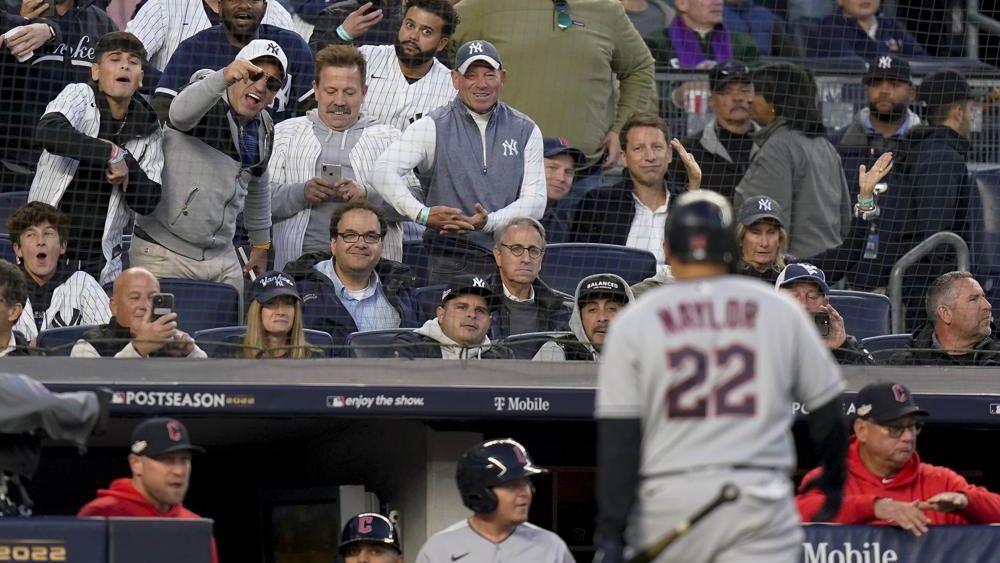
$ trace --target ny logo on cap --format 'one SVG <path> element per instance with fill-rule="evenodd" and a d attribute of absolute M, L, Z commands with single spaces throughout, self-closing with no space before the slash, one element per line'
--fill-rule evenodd
<path fill-rule="evenodd" d="M 166 426 L 168 432 L 168 436 L 170 440 L 176 442 L 180 441 L 183 437 L 182 429 L 181 424 L 177 421 L 173 420 L 168 422 Z"/>
<path fill-rule="evenodd" d="M 474 287 L 486 288 L 486 284 L 484 279 L 480 277 L 477 276 L 472 279 L 473 284 L 473 288 Z"/>
<path fill-rule="evenodd" d="M 810 274 L 812 275 L 816 275 L 820 272 L 819 268 L 811 264 L 800 264 L 800 266 Z"/>
<path fill-rule="evenodd" d="M 483 53 L 483 46 L 481 42 L 476 41 L 470 44 L 469 49 L 470 54 L 473 53 Z"/>
<path fill-rule="evenodd" d="M 761 198 L 758 202 L 758 206 L 759 210 L 772 211 L 772 204 L 771 200 Z"/>
<path fill-rule="evenodd" d="M 892 386 L 892 390 L 896 401 L 904 404 L 907 400 L 907 394 L 906 390 L 902 385 L 897 383 Z"/>
<path fill-rule="evenodd" d="M 513 139 L 510 139 L 503 142 L 503 156 L 511 156 L 518 155 L 518 145 L 517 141 Z"/>
<path fill-rule="evenodd" d="M 285 287 L 289 285 L 288 280 L 282 275 L 276 275 L 274 276 L 267 277 L 261 280 L 261 284 L 266 287 L 272 285 L 279 287 Z"/>
<path fill-rule="evenodd" d="M 357 531 L 362 534 L 371 533 L 373 530 L 372 523 L 375 517 L 368 515 L 358 517 L 357 527 Z"/>
<path fill-rule="evenodd" d="M 882 69 L 891 69 L 892 67 L 891 62 L 892 64 L 892 58 L 889 56 L 881 56 L 878 61 L 878 67 Z"/>
<path fill-rule="evenodd" d="M 275 55 L 277 55 L 279 51 L 279 48 L 277 44 L 273 42 L 269 42 L 267 45 L 266 50 L 271 53 Z"/>

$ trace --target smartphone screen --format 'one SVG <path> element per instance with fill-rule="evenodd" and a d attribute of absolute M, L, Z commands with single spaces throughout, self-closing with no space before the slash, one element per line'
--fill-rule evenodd
<path fill-rule="evenodd" d="M 170 293 L 157 293 L 152 296 L 152 305 L 151 322 L 155 321 L 161 317 L 170 313 L 174 312 L 174 303 L 175 305 L 174 295 Z"/>

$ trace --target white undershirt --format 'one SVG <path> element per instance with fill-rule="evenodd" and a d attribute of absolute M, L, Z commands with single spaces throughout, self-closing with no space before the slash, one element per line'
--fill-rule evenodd
<path fill-rule="evenodd" d="M 667 204 L 669 200 L 669 194 L 666 201 L 655 210 L 651 210 L 633 194 L 635 206 L 635 214 L 629 230 L 626 246 L 649 251 L 655 256 L 658 265 L 662 265 L 666 262 L 663 247 L 665 225 L 667 216 Z"/>

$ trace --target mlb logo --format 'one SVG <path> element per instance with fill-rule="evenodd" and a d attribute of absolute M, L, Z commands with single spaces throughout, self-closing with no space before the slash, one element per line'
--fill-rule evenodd
<path fill-rule="evenodd" d="M 989 413 L 992 415 L 1000 415 L 1000 403 L 990 403 L 989 406 Z"/>
<path fill-rule="evenodd" d="M 125 404 L 126 400 L 125 399 L 125 393 L 120 391 L 114 393 L 112 397 L 112 404 Z"/>
<path fill-rule="evenodd" d="M 328 408 L 343 408 L 345 405 L 345 396 L 328 396 L 326 402 Z"/>

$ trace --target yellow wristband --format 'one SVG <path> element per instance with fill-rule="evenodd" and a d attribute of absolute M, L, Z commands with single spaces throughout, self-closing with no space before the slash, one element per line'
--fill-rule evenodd
<path fill-rule="evenodd" d="M 270 250 L 271 246 L 271 242 L 266 242 L 268 243 L 259 243 L 253 244 L 252 243 L 251 248 L 255 249 L 264 250 Z"/>

